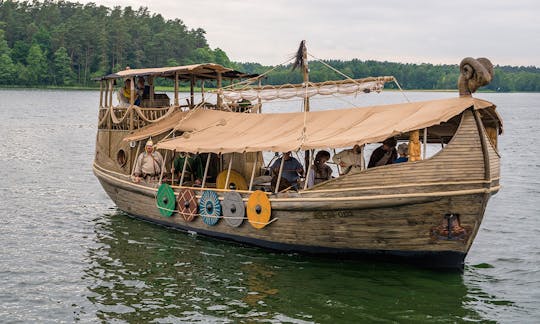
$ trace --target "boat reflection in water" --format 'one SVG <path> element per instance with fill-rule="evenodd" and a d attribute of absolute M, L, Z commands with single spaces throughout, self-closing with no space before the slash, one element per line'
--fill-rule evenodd
<path fill-rule="evenodd" d="M 114 215 L 106 215 L 96 222 L 97 247 L 89 250 L 91 265 L 86 272 L 93 285 L 87 288 L 92 292 L 89 298 L 97 310 L 97 316 L 106 321 L 121 320 L 130 322 L 145 321 L 189 322 L 196 321 L 227 322 L 249 321 L 306 322 L 413 321 L 431 321 L 454 322 L 466 319 L 480 321 L 488 319 L 490 303 L 504 303 L 485 293 L 472 283 L 466 287 L 460 273 L 435 272 L 402 265 L 353 261 L 335 261 L 298 255 L 274 254 L 257 248 L 242 246 L 194 235 L 180 235 L 175 231 L 132 219 L 120 212 Z"/>

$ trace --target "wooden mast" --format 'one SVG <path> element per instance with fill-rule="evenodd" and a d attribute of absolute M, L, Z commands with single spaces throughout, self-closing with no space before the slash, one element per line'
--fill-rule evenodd
<path fill-rule="evenodd" d="M 294 66 L 301 65 L 303 76 L 303 84 L 306 90 L 305 95 L 303 101 L 303 108 L 304 112 L 310 112 L 310 105 L 309 98 L 307 95 L 307 91 L 309 80 L 309 72 L 307 54 L 307 49 L 305 40 L 301 40 L 300 47 L 297 54 L 297 61 Z M 306 149 L 305 154 L 305 166 L 308 170 L 310 163 L 310 151 Z M 301 59 L 299 58 L 301 54 Z M 304 175 L 307 177 L 307 174 Z"/>

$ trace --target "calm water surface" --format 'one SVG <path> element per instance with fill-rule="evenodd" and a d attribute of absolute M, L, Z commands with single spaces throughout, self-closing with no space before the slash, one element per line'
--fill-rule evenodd
<path fill-rule="evenodd" d="M 0 227 L 0 322 L 173 322 L 288 322 L 292 323 L 419 322 L 471 322 L 534 323 L 540 316 L 540 208 L 540 167 L 539 156 L 540 94 L 481 94 L 477 96 L 496 103 L 505 123 L 505 134 L 499 139 L 502 156 L 502 190 L 491 199 L 480 231 L 467 259 L 464 274 L 440 273 L 399 265 L 373 262 L 341 261 L 272 253 L 258 249 L 186 234 L 132 219 L 117 211 L 92 174 L 98 92 L 85 91 L 0 90 L 0 168 L 3 180 L 0 184 L 2 208 Z M 399 93 L 384 94 L 348 99 L 353 103 L 403 102 Z M 411 101 L 452 96 L 456 93 L 413 93 L 407 93 Z M 333 99 L 320 101 L 324 107 L 337 104 Z"/>

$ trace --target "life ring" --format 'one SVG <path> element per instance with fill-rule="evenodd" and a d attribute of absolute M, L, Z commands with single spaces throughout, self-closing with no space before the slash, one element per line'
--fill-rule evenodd
<path fill-rule="evenodd" d="M 173 214 L 175 207 L 176 200 L 175 199 L 175 195 L 173 189 L 166 183 L 162 183 L 158 189 L 156 199 L 157 204 L 159 211 L 162 216 L 169 217 Z"/>
<path fill-rule="evenodd" d="M 248 186 L 246 181 L 244 177 L 238 172 L 232 169 L 229 176 L 229 180 L 227 188 L 225 188 L 226 184 L 228 170 L 224 170 L 219 173 L 216 179 L 216 187 L 219 189 L 226 189 L 243 190 L 247 190 Z"/>
<path fill-rule="evenodd" d="M 211 226 L 215 225 L 219 221 L 219 217 L 221 214 L 221 205 L 217 193 L 211 190 L 205 190 L 202 194 L 199 203 L 199 211 L 204 223 Z"/>
<path fill-rule="evenodd" d="M 231 191 L 224 194 L 224 198 L 222 202 L 223 213 L 223 217 L 228 225 L 232 227 L 239 227 L 242 223 L 244 219 L 245 215 L 245 209 L 242 197 L 238 192 Z"/>
<path fill-rule="evenodd" d="M 177 201 L 178 207 L 179 212 L 187 222 L 193 221 L 198 211 L 198 206 L 196 197 L 195 193 L 192 189 L 186 188 L 181 188 L 178 197 Z"/>
<path fill-rule="evenodd" d="M 260 229 L 266 226 L 269 222 L 271 214 L 271 205 L 269 200 L 266 194 L 262 191 L 256 189 L 250 196 L 247 203 L 246 211 L 248 220 L 253 227 L 257 229 Z"/>

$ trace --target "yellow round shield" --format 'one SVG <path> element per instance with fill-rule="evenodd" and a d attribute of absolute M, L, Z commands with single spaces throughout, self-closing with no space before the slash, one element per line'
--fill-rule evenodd
<path fill-rule="evenodd" d="M 219 189 L 248 190 L 248 187 L 247 183 L 244 177 L 238 172 L 234 170 L 231 170 L 230 174 L 227 189 L 226 186 L 227 174 L 228 170 L 224 170 L 218 174 L 216 181 L 216 187 Z"/>
<path fill-rule="evenodd" d="M 271 212 L 271 205 L 269 200 L 267 196 L 263 191 L 257 190 L 252 193 L 249 198 L 247 204 L 246 210 L 249 223 L 256 229 L 260 229 L 266 226 L 270 220 Z"/>

